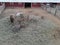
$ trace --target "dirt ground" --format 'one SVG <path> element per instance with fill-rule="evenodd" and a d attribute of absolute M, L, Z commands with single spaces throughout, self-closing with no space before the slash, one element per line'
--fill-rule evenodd
<path fill-rule="evenodd" d="M 18 12 L 22 12 L 26 15 L 39 15 L 40 17 L 43 16 L 48 19 L 59 25 L 60 25 L 60 19 L 59 19 L 51 14 L 50 15 L 47 11 L 40 8 L 36 8 L 38 9 L 34 8 L 30 9 L 32 8 L 23 9 L 25 8 L 11 8 L 13 9 L 8 8 L 6 9 L 5 10 L 2 14 L 2 17 L 4 17 L 8 16 L 12 14 L 14 15 Z"/>
<path fill-rule="evenodd" d="M 5 21 L 0 20 L 0 38 L 1 42 L 0 40 L 1 45 L 20 45 L 18 44 L 25 45 L 60 45 L 60 39 L 54 39 L 54 36 L 53 38 L 51 34 L 53 33 L 54 35 L 53 31 L 54 33 L 54 30 L 58 30 L 56 29 L 53 30 L 53 28 L 57 27 L 55 26 L 60 27 L 60 19 L 59 19 L 51 14 L 50 15 L 47 11 L 40 8 L 37 9 L 35 8 L 30 9 L 32 8 L 23 9 L 25 8 L 16 8 L 12 9 L 8 8 L 7 10 L 6 8 L 4 12 L 3 10 L 2 17 L 3 17 L 2 20 L 5 16 L 6 17 L 12 14 L 14 15 L 18 12 L 23 12 L 23 14 L 28 15 L 36 15 L 42 17 L 40 16 L 44 16 L 45 19 L 43 20 L 39 20 L 41 21 L 37 23 L 37 25 L 33 23 L 29 23 L 32 25 L 30 25 L 26 28 L 21 30 L 21 31 L 18 32 L 20 33 L 14 34 L 9 31 L 11 31 L 10 27 L 11 28 L 9 25 L 8 27 L 9 23 L 6 19 Z M 36 27 L 37 27 L 37 28 L 36 29 Z M 1 38 L 2 38 L 2 39 L 1 40 Z M 2 44 L 2 42 L 3 42 L 3 43 Z"/>

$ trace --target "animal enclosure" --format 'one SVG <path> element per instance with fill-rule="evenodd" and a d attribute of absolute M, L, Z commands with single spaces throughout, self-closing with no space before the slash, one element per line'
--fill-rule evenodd
<path fill-rule="evenodd" d="M 0 16 L 0 45 L 59 45 L 60 39 L 60 35 L 59 37 L 60 31 L 59 32 L 60 29 L 60 20 L 52 14 L 48 13 L 47 11 L 42 9 L 43 8 L 5 8 L 1 15 Z M 15 19 L 19 20 L 17 21 L 15 20 L 15 23 L 11 23 L 10 20 L 10 15 L 16 16 Z M 22 17 L 19 15 L 24 15 Z M 16 22 L 19 22 L 18 24 Z M 59 26 L 59 30 L 58 28 Z M 20 22 L 21 21 L 21 24 Z"/>

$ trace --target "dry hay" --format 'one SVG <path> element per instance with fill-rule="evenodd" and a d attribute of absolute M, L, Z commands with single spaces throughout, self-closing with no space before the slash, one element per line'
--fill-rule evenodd
<path fill-rule="evenodd" d="M 60 39 L 60 27 L 58 27 L 54 29 L 53 32 L 54 39 Z"/>
<path fill-rule="evenodd" d="M 52 31 L 56 26 L 54 23 L 49 20 L 44 18 L 43 21 L 40 17 L 39 19 L 35 17 L 34 19 L 35 19 L 35 18 L 39 20 L 36 22 L 32 21 L 34 20 L 31 21 L 26 22 L 28 21 L 24 22 L 29 25 L 25 27 L 27 28 L 22 28 L 22 29 L 15 33 L 12 32 L 12 26 L 13 26 L 9 21 L 9 19 L 5 19 L 0 21 L 0 44 L 2 45 L 6 44 L 4 45 L 16 45 L 14 44 L 18 45 L 22 44 L 20 45 L 48 45 L 51 41 L 52 40 L 53 40 L 51 36 Z"/>

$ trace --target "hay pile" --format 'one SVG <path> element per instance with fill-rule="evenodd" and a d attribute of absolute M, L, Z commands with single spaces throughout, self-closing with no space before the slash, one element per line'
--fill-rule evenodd
<path fill-rule="evenodd" d="M 52 38 L 51 34 L 53 30 L 57 25 L 56 25 L 51 21 L 47 19 L 41 19 L 41 18 L 37 21 L 36 22 L 32 21 L 26 22 L 24 23 L 28 23 L 28 26 L 19 30 L 18 32 L 14 33 L 13 34 L 12 27 L 13 25 L 9 22 L 9 18 L 5 18 L 7 19 L 0 20 L 0 45 L 50 45 L 53 40 L 53 36 Z"/>

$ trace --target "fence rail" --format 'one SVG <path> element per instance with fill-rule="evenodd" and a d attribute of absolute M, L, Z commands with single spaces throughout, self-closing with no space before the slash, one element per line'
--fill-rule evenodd
<path fill-rule="evenodd" d="M 60 18 L 60 6 L 52 7 L 51 7 L 47 5 L 40 6 L 44 9 L 42 10 L 45 10 L 49 13 L 54 15 L 55 16 L 56 16 Z"/>
<path fill-rule="evenodd" d="M 0 15 L 2 13 L 5 8 L 5 5 L 3 3 L 0 7 Z"/>

